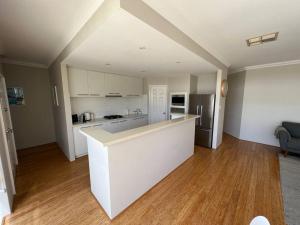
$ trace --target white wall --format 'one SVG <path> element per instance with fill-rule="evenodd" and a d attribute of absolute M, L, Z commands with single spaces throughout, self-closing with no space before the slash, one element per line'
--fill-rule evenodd
<path fill-rule="evenodd" d="M 235 136 L 241 139 L 275 146 L 279 146 L 279 142 L 274 135 L 274 129 L 284 121 L 289 121 L 300 122 L 300 65 L 287 65 L 285 66 L 250 70 L 242 72 L 229 76 L 229 93 L 227 97 L 225 121 L 225 132 Z"/>
<path fill-rule="evenodd" d="M 72 114 L 80 114 L 84 112 L 93 112 L 96 118 L 100 118 L 106 115 L 114 114 L 118 114 L 125 115 L 129 112 L 130 114 L 134 113 L 133 111 L 140 108 L 145 115 L 148 111 L 148 98 L 147 94 L 142 96 L 136 97 L 114 98 L 71 98 Z"/>
<path fill-rule="evenodd" d="M 25 105 L 16 106 L 12 105 L 10 107 L 11 116 L 15 135 L 16 148 L 19 149 L 55 142 L 54 122 L 51 101 L 52 103 L 51 95 L 49 77 L 49 73 L 47 69 L 24 66 L 9 64 L 4 64 L 4 74 L 7 87 L 22 87 L 24 91 L 25 101 Z"/>
<path fill-rule="evenodd" d="M 189 77 L 190 75 L 186 73 L 187 74 L 183 74 L 169 75 L 171 76 L 164 75 L 158 76 L 148 77 L 144 79 L 144 93 L 147 94 L 148 94 L 149 90 L 149 88 L 148 90 L 149 85 L 168 85 L 168 88 L 169 92 L 189 92 L 190 88 L 190 83 Z"/>
<path fill-rule="evenodd" d="M 218 70 L 217 74 L 216 87 L 216 92 L 215 107 L 214 118 L 213 137 L 212 149 L 216 149 L 222 144 L 223 136 L 224 114 L 225 110 L 225 103 L 226 97 L 222 97 L 221 94 L 221 85 L 223 80 L 228 78 L 227 77 L 227 70 Z"/>
<path fill-rule="evenodd" d="M 239 138 L 240 136 L 240 131 L 242 115 L 243 105 L 244 90 L 245 82 L 245 71 L 237 73 L 228 76 L 228 87 L 229 85 L 228 93 L 226 99 L 225 119 L 224 120 L 224 132 L 225 132 L 235 137 Z"/>
<path fill-rule="evenodd" d="M 215 93 L 216 91 L 217 73 L 213 73 L 211 74 L 204 74 L 196 75 L 198 79 L 197 84 L 197 93 L 201 94 L 204 93 Z"/>
<path fill-rule="evenodd" d="M 56 138 L 57 143 L 64 153 L 69 160 L 75 160 L 75 156 L 73 138 L 72 126 L 71 111 L 71 107 L 69 93 L 68 88 L 67 73 L 67 69 L 66 65 L 62 65 L 60 61 L 56 61 L 49 69 L 50 73 L 50 77 L 51 89 L 55 85 L 57 86 L 57 90 L 59 106 L 53 105 L 54 120 L 55 124 Z"/>
<path fill-rule="evenodd" d="M 290 66 L 285 66 L 252 70 L 246 71 L 245 87 L 240 138 L 246 140 L 277 146 L 279 144 L 274 135 L 274 131 L 277 125 L 281 124 L 282 121 L 289 121 L 300 122 L 300 65 L 288 65 Z"/>
<path fill-rule="evenodd" d="M 119 9 L 118 1 L 104 1 L 103 3 L 81 29 L 72 40 L 62 51 L 54 61 L 51 65 L 49 69 L 50 77 L 50 82 L 51 86 L 57 85 L 58 91 L 58 96 L 60 104 L 59 106 L 53 106 L 55 124 L 56 138 L 57 142 L 62 150 L 66 156 L 71 161 L 75 159 L 72 125 L 71 110 L 70 98 L 69 94 L 67 76 L 67 68 L 64 62 L 65 60 L 70 54 L 73 51 L 90 35 L 95 31 L 97 27 L 101 26 L 107 19 L 109 19 L 113 12 Z"/>

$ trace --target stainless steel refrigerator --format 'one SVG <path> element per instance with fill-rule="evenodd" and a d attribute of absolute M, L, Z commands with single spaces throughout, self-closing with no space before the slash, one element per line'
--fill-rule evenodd
<path fill-rule="evenodd" d="M 190 94 L 189 97 L 189 114 L 193 114 L 198 115 L 201 117 L 197 119 L 196 118 L 195 135 L 195 144 L 198 145 L 207 147 L 211 148 L 212 147 L 213 125 L 214 115 L 215 99 L 215 95 L 213 94 Z"/>

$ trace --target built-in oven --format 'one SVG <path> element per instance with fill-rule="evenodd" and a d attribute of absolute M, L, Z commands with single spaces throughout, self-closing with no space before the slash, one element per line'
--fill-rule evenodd
<path fill-rule="evenodd" d="M 187 95 L 183 94 L 174 94 L 172 95 L 171 96 L 171 105 L 174 106 L 182 106 L 184 107 L 186 103 L 186 98 L 185 96 Z"/>

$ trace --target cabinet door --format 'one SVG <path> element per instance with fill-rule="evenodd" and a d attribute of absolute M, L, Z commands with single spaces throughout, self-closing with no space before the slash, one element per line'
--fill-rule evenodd
<path fill-rule="evenodd" d="M 89 94 L 90 96 L 99 97 L 104 97 L 105 93 L 105 74 L 100 72 L 90 71 L 87 72 L 88 76 L 88 80 Z"/>
<path fill-rule="evenodd" d="M 105 83 L 106 91 L 106 95 L 110 95 L 115 96 L 122 95 L 122 96 L 126 95 L 126 88 L 123 86 L 126 86 L 126 78 L 125 76 L 121 76 L 113 74 L 106 74 L 105 77 Z"/>
<path fill-rule="evenodd" d="M 74 142 L 75 150 L 75 154 L 76 158 L 87 154 L 88 150 L 87 143 L 87 137 L 80 133 L 80 127 L 75 127 L 74 129 L 73 127 Z"/>
<path fill-rule="evenodd" d="M 130 129 L 129 121 L 126 119 L 122 120 L 120 120 L 119 123 L 118 131 L 117 132 L 125 131 L 126 130 Z"/>
<path fill-rule="evenodd" d="M 105 127 L 104 129 L 109 132 L 111 133 L 115 133 L 118 132 L 119 128 L 119 121 L 110 121 L 112 122 L 108 122 Z"/>
<path fill-rule="evenodd" d="M 69 68 L 68 73 L 69 86 L 70 96 L 73 97 L 86 97 L 89 95 L 88 82 L 87 75 L 87 71 L 73 68 Z"/>
<path fill-rule="evenodd" d="M 127 96 L 139 96 L 143 94 L 143 79 L 141 78 L 132 77 L 128 77 L 126 78 L 127 82 L 126 82 L 127 84 L 126 86 L 127 90 Z"/>
<path fill-rule="evenodd" d="M 135 122 L 134 121 L 135 128 L 143 126 L 148 125 L 148 118 L 143 116 L 142 117 L 138 117 L 133 119 Z"/>

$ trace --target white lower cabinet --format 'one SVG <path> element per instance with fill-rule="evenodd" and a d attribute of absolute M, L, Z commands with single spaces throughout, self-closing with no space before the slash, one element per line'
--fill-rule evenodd
<path fill-rule="evenodd" d="M 99 124 L 95 125 L 91 125 L 87 126 L 82 125 L 82 126 L 73 127 L 73 136 L 74 140 L 75 156 L 77 158 L 86 155 L 88 152 L 87 144 L 87 140 L 86 136 L 84 136 L 81 132 L 80 134 L 80 129 L 82 129 L 90 127 L 99 127 L 104 128 L 104 124 Z"/>
<path fill-rule="evenodd" d="M 80 133 L 80 129 L 82 129 L 90 127 L 99 127 L 111 133 L 114 133 L 123 131 L 139 127 L 144 126 L 148 124 L 148 116 L 138 116 L 136 117 L 130 118 L 126 118 L 118 120 L 109 121 L 97 124 L 91 125 L 84 124 L 80 126 L 73 127 L 73 132 L 75 151 L 75 157 L 77 158 L 86 155 L 88 152 L 87 142 L 87 138 L 82 134 Z"/>
<path fill-rule="evenodd" d="M 148 117 L 146 116 L 143 116 L 139 117 L 133 118 L 131 124 L 132 122 L 132 127 L 134 128 L 144 126 L 148 124 Z"/>

